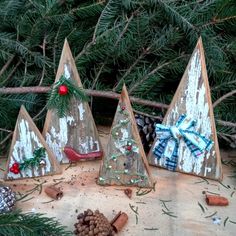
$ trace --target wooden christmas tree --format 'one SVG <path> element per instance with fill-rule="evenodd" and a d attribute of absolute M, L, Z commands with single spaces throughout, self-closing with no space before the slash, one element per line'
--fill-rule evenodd
<path fill-rule="evenodd" d="M 6 170 L 4 178 L 7 180 L 14 179 L 18 179 L 32 177 L 38 177 L 46 175 L 58 174 L 61 173 L 60 168 L 56 159 L 53 154 L 48 147 L 44 139 L 31 118 L 23 106 L 22 106 L 19 113 L 14 132 L 11 146 L 7 163 Z"/>
<path fill-rule="evenodd" d="M 170 170 L 183 172 L 208 178 L 215 179 L 222 179 L 222 172 L 221 161 L 217 137 L 211 98 L 204 55 L 204 51 L 201 38 L 200 38 L 194 50 L 186 69 L 178 88 L 161 125 L 156 125 L 157 136 L 149 153 L 148 158 L 150 164 L 166 168 Z"/>
<path fill-rule="evenodd" d="M 43 134 L 47 143 L 55 155 L 58 161 L 62 163 L 67 163 L 71 161 L 76 161 L 84 159 L 87 160 L 102 157 L 102 149 L 97 130 L 89 107 L 88 103 L 81 100 L 75 97 L 70 98 L 68 97 L 69 91 L 73 96 L 77 90 L 73 88 L 71 90 L 68 84 L 72 84 L 76 86 L 81 90 L 83 90 L 81 81 L 70 49 L 67 40 L 65 40 L 54 86 L 58 86 L 58 92 L 51 92 L 57 97 L 50 99 L 56 104 L 61 104 L 61 106 L 56 109 L 50 109 L 48 110 L 44 127 Z M 66 99 L 68 103 L 68 109 L 64 112 L 59 109 L 66 108 L 63 100 L 62 103 L 60 99 Z M 57 96 L 59 94 L 59 99 Z"/>
<path fill-rule="evenodd" d="M 135 120 L 130 102 L 127 91 L 124 85 L 121 95 L 116 112 L 110 134 L 104 159 L 103 159 L 98 180 L 98 184 L 105 185 L 125 185 L 145 187 L 153 187 L 153 183 L 145 153 L 141 142 Z"/>

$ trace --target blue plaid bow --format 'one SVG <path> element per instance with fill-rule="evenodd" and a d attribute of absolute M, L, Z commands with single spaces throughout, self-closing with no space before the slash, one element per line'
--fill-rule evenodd
<path fill-rule="evenodd" d="M 157 142 L 155 146 L 153 151 L 158 160 L 163 157 L 166 157 L 165 166 L 168 170 L 176 171 L 175 170 L 177 166 L 178 158 L 178 152 L 180 139 L 183 138 L 185 143 L 192 153 L 196 158 L 200 155 L 205 151 L 209 151 L 211 149 L 213 142 L 205 137 L 200 135 L 200 134 L 192 129 L 196 126 L 196 121 L 191 119 L 185 115 L 181 115 L 177 121 L 176 125 L 170 127 L 160 124 L 156 124 L 156 134 L 160 137 Z"/>

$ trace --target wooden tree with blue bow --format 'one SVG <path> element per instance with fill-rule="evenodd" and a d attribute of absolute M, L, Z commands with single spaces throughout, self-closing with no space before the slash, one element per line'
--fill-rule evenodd
<path fill-rule="evenodd" d="M 151 165 L 159 166 L 172 171 L 177 171 L 200 176 L 212 179 L 222 179 L 222 169 L 213 111 L 211 97 L 206 68 L 202 39 L 200 38 L 197 43 L 181 81 L 168 110 L 164 118 L 163 123 L 156 126 L 156 132 L 157 136 L 149 153 L 148 160 Z"/>

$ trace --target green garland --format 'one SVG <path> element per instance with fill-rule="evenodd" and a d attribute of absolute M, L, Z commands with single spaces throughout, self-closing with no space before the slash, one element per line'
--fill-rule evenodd
<path fill-rule="evenodd" d="M 67 79 L 63 74 L 58 81 L 55 84 L 51 90 L 49 94 L 49 96 L 47 104 L 47 108 L 50 109 L 56 109 L 57 113 L 60 118 L 65 116 L 68 111 L 69 111 L 70 107 L 69 108 L 70 102 L 73 97 L 82 101 L 87 101 L 88 99 L 82 88 L 78 87 L 73 80 L 69 79 Z M 58 91 L 60 87 L 61 86 L 66 86 L 68 90 L 68 91 L 65 95 L 60 95 Z"/>
<path fill-rule="evenodd" d="M 15 174 L 19 174 L 21 170 L 26 170 L 24 169 L 38 167 L 42 164 L 46 165 L 45 159 L 44 159 L 46 156 L 45 148 L 42 147 L 40 148 L 35 149 L 33 153 L 33 157 L 29 159 L 25 159 L 23 162 L 19 163 L 15 162 L 10 168 L 9 171 Z"/>
<path fill-rule="evenodd" d="M 28 168 L 38 167 L 40 165 L 40 161 L 44 158 L 45 158 L 46 154 L 45 152 L 45 148 L 41 147 L 42 148 L 35 149 L 33 153 L 33 158 L 27 159 L 23 161 L 25 162 L 20 163 L 20 167 L 19 165 L 20 170 L 24 170 Z"/>
<path fill-rule="evenodd" d="M 19 235 L 28 236 L 46 236 L 44 235 L 51 236 L 59 235 L 62 236 L 68 236 L 72 235 L 72 232 L 67 231 L 66 227 L 61 225 L 55 218 L 50 218 L 38 213 L 22 213 L 21 211 L 17 210 L 18 211 L 9 212 L 11 213 L 0 214 L 0 236 L 21 236 Z"/>

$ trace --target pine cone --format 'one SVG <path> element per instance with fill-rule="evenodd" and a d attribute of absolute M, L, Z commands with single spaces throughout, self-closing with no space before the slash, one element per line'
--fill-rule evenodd
<path fill-rule="evenodd" d="M 148 153 L 156 136 L 155 130 L 155 126 L 157 123 L 161 123 L 161 121 L 157 119 L 138 114 L 135 114 L 135 118 L 139 132 L 144 149 L 146 153 Z"/>
<path fill-rule="evenodd" d="M 76 229 L 74 232 L 75 235 L 84 236 L 111 236 L 115 235 L 115 233 L 107 218 L 101 213 L 97 210 L 94 212 L 89 209 L 85 211 L 83 212 L 85 213 L 80 213 L 77 217 L 78 221 L 79 222 L 74 225 Z"/>
<path fill-rule="evenodd" d="M 15 195 L 11 188 L 9 187 L 0 187 L 0 213 L 4 213 L 10 211 L 14 207 L 16 199 L 15 200 Z"/>

